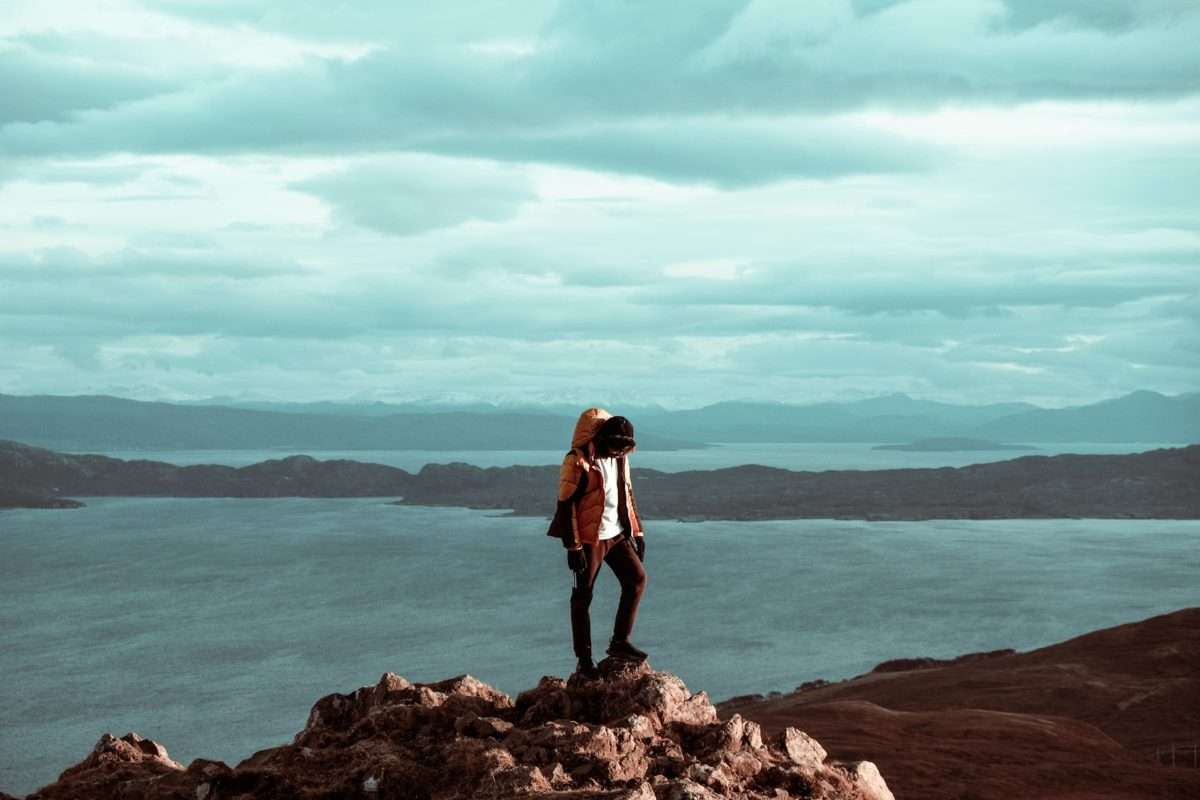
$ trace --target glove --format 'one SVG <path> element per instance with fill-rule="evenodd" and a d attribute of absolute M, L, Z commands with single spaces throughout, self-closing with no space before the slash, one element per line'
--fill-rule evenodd
<path fill-rule="evenodd" d="M 640 561 L 644 562 L 645 544 L 644 536 L 635 536 L 633 539 L 636 552 Z"/>
<path fill-rule="evenodd" d="M 568 549 L 567 554 L 567 563 L 570 570 L 574 572 L 580 572 L 587 568 L 587 560 L 585 551 L 581 548 L 577 549 Z"/>

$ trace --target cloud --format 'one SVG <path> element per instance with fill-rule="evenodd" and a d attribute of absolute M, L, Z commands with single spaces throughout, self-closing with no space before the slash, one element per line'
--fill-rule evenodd
<path fill-rule="evenodd" d="M 92 161 L 50 161 L 38 159 L 12 160 L 0 168 L 0 184 L 18 180 L 34 183 L 80 183 L 94 185 L 115 185 L 130 182 L 143 175 L 148 169 L 147 165 L 135 163 L 99 163 Z"/>
<path fill-rule="evenodd" d="M 535 197 L 525 174 L 514 170 L 500 168 L 485 162 L 467 162 L 443 159 L 401 157 L 363 160 L 337 171 L 291 184 L 291 188 L 311 194 L 332 205 L 338 215 L 349 221 L 383 233 L 407 236 L 478 220 L 495 222 L 511 219 L 523 203 Z"/>
<path fill-rule="evenodd" d="M 1200 6 L 1167 1 L 819 0 L 809 3 L 702 0 L 683 14 L 659 5 L 489 1 L 418 8 L 381 2 L 130 0 L 65 16 L 43 3 L 5 5 L 0 67 L 39 91 L 16 99 L 0 130 L 0 391 L 139 391 L 145 396 L 381 397 L 451 391 L 479 397 L 581 397 L 579 365 L 604 376 L 612 398 L 690 405 L 736 396 L 809 400 L 896 390 L 953 399 L 1079 402 L 1141 387 L 1174 392 L 1199 386 L 1200 144 Z"/>
<path fill-rule="evenodd" d="M 921 311 L 934 311 L 953 319 L 973 315 L 1014 317 L 1013 307 L 1034 306 L 1058 306 L 1084 308 L 1109 308 L 1146 297 L 1184 296 L 1200 288 L 1199 279 L 1172 271 L 1136 275 L 1122 269 L 1073 275 L 1057 274 L 1056 270 L 1014 270 L 1001 273 L 924 270 L 912 267 L 860 268 L 852 278 L 836 268 L 796 264 L 787 266 L 751 265 L 746 271 L 748 276 L 735 282 L 692 282 L 685 286 L 649 286 L 635 291 L 636 301 L 652 304 L 682 304 L 772 306 L 828 306 L 854 314 L 882 314 L 905 315 Z"/>
<path fill-rule="evenodd" d="M 76 113 L 86 110 L 111 108 L 122 103 L 155 95 L 172 87 L 171 83 L 145 66 L 115 65 L 101 61 L 44 54 L 30 47 L 28 42 L 6 45 L 0 38 L 0 85 L 5 86 L 4 102 L 0 104 L 0 127 L 16 122 L 35 123 L 43 122 L 68 123 Z"/>
<path fill-rule="evenodd" d="M 1057 98 L 1179 96 L 1193 93 L 1200 70 L 1200 55 L 1186 45 L 1200 31 L 1200 8 L 1175 3 L 1176 14 L 1148 20 L 1121 33 L 1065 26 L 1036 26 L 1017 32 L 996 29 L 996 23 L 1009 17 L 1003 3 L 931 0 L 893 4 L 873 14 L 857 16 L 846 3 L 827 2 L 798 5 L 773 0 L 744 3 L 708 3 L 681 23 L 635 17 L 617 5 L 568 4 L 547 28 L 546 37 L 557 45 L 530 69 L 539 86 L 556 94 L 572 87 L 581 103 L 627 114 L 706 111 L 794 113 L 869 106 L 931 106 L 950 101 L 1027 101 Z"/>
<path fill-rule="evenodd" d="M 358 41 L 386 36 L 388 40 L 410 47 L 428 47 L 431 42 L 466 43 L 489 39 L 506 39 L 537 30 L 558 4 L 558 0 L 526 0 L 518 4 L 504 0 L 462 0 L 453 4 L 398 4 L 389 0 L 361 0 L 348 4 L 331 5 L 322 0 L 147 0 L 146 7 L 183 20 L 213 26 L 252 28 L 305 39 L 331 38 Z"/>
<path fill-rule="evenodd" d="M 672 182 L 705 182 L 732 189 L 796 177 L 824 178 L 854 174 L 920 171 L 933 168 L 938 162 L 936 150 L 912 138 L 872 130 L 837 121 L 714 119 L 685 118 L 628 125 L 595 126 L 571 131 L 545 131 L 515 134 L 483 134 L 444 137 L 411 143 L 413 147 L 435 152 L 482 156 L 507 161 L 553 163 L 602 171 L 637 174 Z"/>
<path fill-rule="evenodd" d="M 800 175 L 817 176 L 927 168 L 931 154 L 917 143 L 879 131 L 864 132 L 820 118 L 826 113 L 870 107 L 925 108 L 951 102 L 1023 102 L 1051 98 L 1165 98 L 1189 95 L 1200 83 L 1200 9 L 1172 6 L 1173 14 L 1139 15 L 1118 29 L 1041 24 L 997 31 L 995 23 L 1012 15 L 1002 3 L 905 2 L 862 16 L 842 2 L 800 7 L 792 4 L 709 2 L 665 19 L 621 5 L 565 3 L 542 25 L 525 31 L 533 43 L 522 57 L 502 58 L 458 38 L 402 46 L 383 40 L 357 58 L 323 57 L 310 46 L 276 69 L 224 69 L 192 79 L 186 89 L 76 113 L 64 119 L 13 122 L 0 129 L 0 152 L 17 155 L 135 152 L 367 152 L 390 149 L 564 164 L 736 186 Z M 1068 5 L 1049 20 L 1084 15 L 1083 4 Z M 261 26 L 283 25 L 277 11 L 261 16 Z M 326 18 L 319 9 L 304 7 L 298 17 Z M 59 85 L 68 79 L 47 71 L 45 79 Z"/>
<path fill-rule="evenodd" d="M 0 283 L 17 284 L 44 284 L 48 286 L 60 281 L 66 285 L 73 281 L 101 281 L 109 279 L 151 280 L 167 278 L 199 280 L 214 279 L 241 281 L 283 276 L 301 277 L 310 271 L 298 264 L 269 263 L 258 260 L 249 261 L 237 256 L 206 251 L 201 254 L 184 254 L 169 250 L 154 251 L 129 248 L 100 256 L 92 256 L 70 247 L 61 247 L 27 253 L 0 255 Z"/>
<path fill-rule="evenodd" d="M 1068 27 L 1080 27 L 1112 32 L 1122 32 L 1144 24 L 1170 24 L 1173 17 L 1184 16 L 1195 9 L 1188 0 L 1156 0 L 1152 2 L 1130 2 L 1126 0 L 1004 0 L 1003 27 L 1013 30 L 1023 30 L 1041 25 L 1052 24 Z"/>

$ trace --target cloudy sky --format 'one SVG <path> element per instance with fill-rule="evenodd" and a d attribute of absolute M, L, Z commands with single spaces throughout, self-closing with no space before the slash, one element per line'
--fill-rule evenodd
<path fill-rule="evenodd" d="M 1145 388 L 1172 394 L 1200 388 L 1200 4 L 1192 0 L 705 0 L 684 5 L 613 2 L 338 3 L 322 0 L 3 1 L 0 20 L 0 393 L 112 394 L 143 399 L 400 400 L 438 398 L 698 405 L 725 399 L 846 400 L 898 391 L 953 403 L 1022 400 L 1050 406 L 1090 402 Z"/>

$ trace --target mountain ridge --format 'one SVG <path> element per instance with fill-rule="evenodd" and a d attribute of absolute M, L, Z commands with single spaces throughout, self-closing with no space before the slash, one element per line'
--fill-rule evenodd
<path fill-rule="evenodd" d="M 1200 519 L 1200 448 L 1199 444 L 1124 455 L 1038 455 L 960 467 L 860 470 L 795 471 L 758 465 L 670 473 L 638 467 L 633 473 L 640 513 L 647 519 L 722 519 L 747 520 L 815 518 L 873 519 L 1102 517 Z M 51 500 L 67 496 L 284 497 L 398 497 L 397 504 L 462 507 L 506 511 L 519 516 L 546 517 L 552 510 L 559 466 L 479 467 L 467 463 L 427 464 L 416 474 L 394 467 L 344 459 L 320 460 L 301 454 L 236 468 L 218 465 L 177 466 L 162 462 L 60 453 L 19 443 L 0 441 L 0 487 Z"/>

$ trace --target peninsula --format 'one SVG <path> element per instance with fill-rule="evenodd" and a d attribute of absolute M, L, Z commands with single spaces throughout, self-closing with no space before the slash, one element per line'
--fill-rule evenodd
<path fill-rule="evenodd" d="M 709 520 L 757 520 L 803 518 L 910 520 L 941 518 L 1200 518 L 1200 444 L 1121 455 L 1029 455 L 1005 461 L 953 467 L 909 469 L 798 471 L 751 465 L 711 470 L 668 472 L 635 467 L 633 475 L 639 509 L 647 519 Z M 237 468 L 217 465 L 178 466 L 162 462 L 58 453 L 9 441 L 0 441 L 0 488 L 28 506 L 50 505 L 65 497 L 114 496 L 233 497 L 387 497 L 400 504 L 464 507 L 507 511 L 520 516 L 547 517 L 551 511 L 558 472 L 557 465 L 483 468 L 463 463 L 428 464 L 415 474 L 395 467 L 341 459 L 321 461 L 302 454 Z"/>

